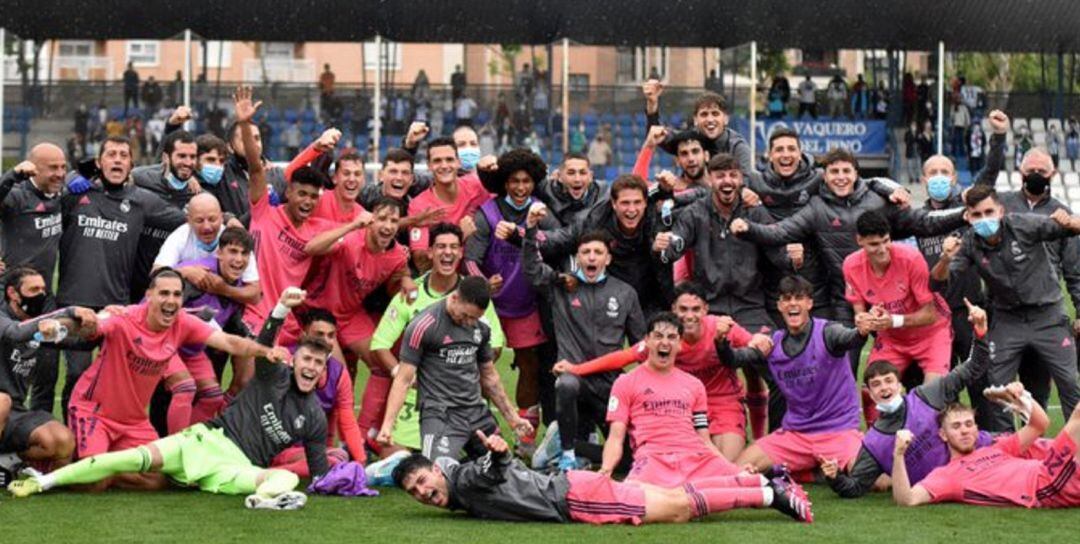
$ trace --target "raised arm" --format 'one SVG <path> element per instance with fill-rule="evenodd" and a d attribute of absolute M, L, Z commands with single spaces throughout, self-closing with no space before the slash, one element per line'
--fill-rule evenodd
<path fill-rule="evenodd" d="M 332 252 L 336 244 L 348 234 L 356 230 L 365 228 L 373 222 L 373 215 L 367 211 L 362 211 L 352 221 L 323 232 L 317 235 L 304 246 L 304 252 L 311 256 L 325 255 Z"/>
<path fill-rule="evenodd" d="M 965 297 L 964 301 L 968 308 L 968 319 L 974 330 L 974 336 L 969 357 L 966 361 L 956 367 L 940 379 L 921 386 L 918 390 L 923 399 L 931 406 L 937 410 L 941 410 L 950 403 L 958 401 L 963 390 L 979 381 L 985 374 L 989 365 L 989 349 L 985 336 L 987 332 L 987 314 L 985 310 L 972 304 Z"/>
<path fill-rule="evenodd" d="M 1000 110 L 992 110 L 988 115 L 992 133 L 984 167 L 976 176 L 973 184 L 995 186 L 999 172 L 1005 169 L 1006 135 L 1009 129 L 1010 123 L 1008 116 Z"/>
<path fill-rule="evenodd" d="M 893 459 L 892 486 L 893 499 L 899 506 L 916 506 L 926 504 L 930 502 L 931 497 L 928 491 L 920 485 L 911 486 L 907 471 L 905 454 L 913 438 L 912 433 L 904 428 L 896 432 Z"/>
<path fill-rule="evenodd" d="M 829 323 L 824 329 L 823 334 L 826 347 L 829 352 L 834 355 L 841 355 L 849 351 L 865 344 L 870 331 L 870 323 L 861 323 L 857 320 L 857 327 L 850 328 L 838 322 Z"/>
<path fill-rule="evenodd" d="M 1025 425 L 1016 433 L 1020 452 L 1026 452 L 1033 442 L 1044 435 L 1049 425 L 1049 419 L 1045 411 L 1038 403 L 1034 401 L 1030 393 L 1026 391 L 1020 382 L 1014 382 L 1004 386 L 992 386 L 984 390 L 984 396 L 987 400 L 998 403 L 1008 411 L 1019 415 L 1025 421 Z"/>
<path fill-rule="evenodd" d="M 262 101 L 252 102 L 252 87 L 239 86 L 234 92 L 235 116 L 244 149 L 244 157 L 248 168 L 249 198 L 252 205 L 260 202 L 267 192 L 267 181 L 259 150 L 255 142 L 252 126 L 254 116 L 261 105 Z"/>
<path fill-rule="evenodd" d="M 320 156 L 327 153 L 332 153 L 341 136 L 341 131 L 334 128 L 328 128 L 313 142 L 290 161 L 284 170 L 284 177 L 287 182 L 291 182 L 292 173 L 301 167 L 306 166 Z"/>
<path fill-rule="evenodd" d="M 777 223 L 765 225 L 749 222 L 741 218 L 733 220 L 730 225 L 731 232 L 755 243 L 770 245 L 777 245 L 802 242 L 810 238 L 815 230 L 816 216 L 814 199 L 793 215 Z"/>

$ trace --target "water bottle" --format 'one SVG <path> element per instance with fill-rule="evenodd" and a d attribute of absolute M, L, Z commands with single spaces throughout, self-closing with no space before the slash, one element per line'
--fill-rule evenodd
<path fill-rule="evenodd" d="M 28 344 L 32 349 L 36 349 L 40 346 L 42 342 L 46 341 L 44 334 L 40 331 L 36 331 Z M 55 339 L 50 342 L 58 343 L 65 339 L 68 333 L 68 329 L 64 325 L 59 325 L 56 330 Z"/>

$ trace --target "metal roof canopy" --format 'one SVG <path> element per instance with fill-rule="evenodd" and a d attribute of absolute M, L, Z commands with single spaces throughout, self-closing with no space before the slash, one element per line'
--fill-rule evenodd
<path fill-rule="evenodd" d="M 0 12 L 0 26 L 23 39 L 162 39 L 180 35 L 186 28 L 205 40 L 321 42 L 370 40 L 377 34 L 397 42 L 508 43 L 535 44 L 552 43 L 564 38 L 586 45 L 657 45 L 699 47 L 728 47 L 756 40 L 764 46 L 812 49 L 871 49 L 934 50 L 940 40 L 952 51 L 1080 52 L 1080 2 L 1069 0 L 843 0 L 793 2 L 789 0 L 645 0 L 291 0 L 243 0 L 236 2 L 193 0 L 98 0 L 5 0 Z"/>

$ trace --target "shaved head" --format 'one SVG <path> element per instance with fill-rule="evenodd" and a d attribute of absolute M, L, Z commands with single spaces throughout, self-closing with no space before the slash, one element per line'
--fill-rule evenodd
<path fill-rule="evenodd" d="M 204 191 L 192 197 L 186 208 L 188 217 L 201 213 L 214 212 L 221 213 L 221 207 L 219 201 L 214 195 Z"/>
<path fill-rule="evenodd" d="M 60 192 L 67 172 L 67 163 L 64 151 L 55 144 L 45 142 L 35 145 L 30 151 L 28 160 L 34 164 L 37 171 L 34 181 L 38 188 L 48 194 L 55 194 Z"/>
<path fill-rule="evenodd" d="M 954 179 L 956 174 L 955 165 L 951 159 L 944 155 L 933 155 L 926 160 L 923 164 L 922 171 L 924 178 L 928 178 L 937 175 L 944 175 Z"/>

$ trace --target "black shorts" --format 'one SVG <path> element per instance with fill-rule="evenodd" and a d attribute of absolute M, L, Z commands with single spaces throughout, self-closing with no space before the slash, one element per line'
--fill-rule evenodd
<path fill-rule="evenodd" d="M 30 437 L 34 430 L 51 421 L 55 421 L 51 414 L 37 410 L 28 410 L 13 406 L 2 435 L 0 435 L 0 453 L 21 453 L 30 448 Z"/>

